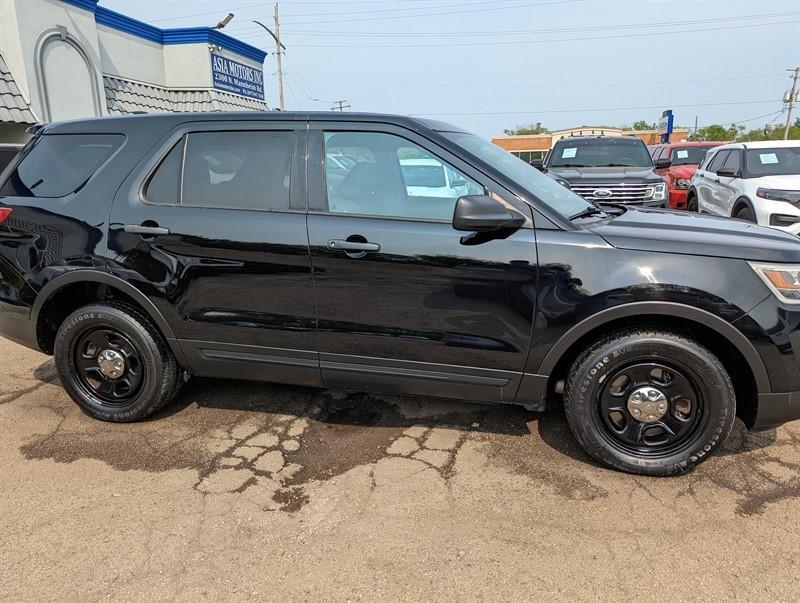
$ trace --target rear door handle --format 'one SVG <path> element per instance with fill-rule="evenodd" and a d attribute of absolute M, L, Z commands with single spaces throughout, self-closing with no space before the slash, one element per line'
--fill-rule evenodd
<path fill-rule="evenodd" d="M 167 228 L 156 226 L 134 225 L 125 225 L 123 230 L 127 233 L 148 236 L 166 235 L 171 234 L 170 230 Z"/>
<path fill-rule="evenodd" d="M 333 249 L 347 251 L 376 252 L 380 251 L 380 245 L 376 243 L 366 242 L 359 242 L 336 239 L 328 241 L 328 248 Z"/>

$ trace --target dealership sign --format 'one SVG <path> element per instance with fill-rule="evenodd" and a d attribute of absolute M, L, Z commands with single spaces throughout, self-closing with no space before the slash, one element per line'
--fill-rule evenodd
<path fill-rule="evenodd" d="M 663 112 L 660 120 L 659 121 L 659 128 L 658 130 L 661 135 L 661 143 L 668 143 L 670 135 L 673 131 L 674 123 L 674 116 L 671 109 Z"/>
<path fill-rule="evenodd" d="M 213 53 L 211 59 L 213 86 L 218 89 L 264 101 L 263 71 Z"/>

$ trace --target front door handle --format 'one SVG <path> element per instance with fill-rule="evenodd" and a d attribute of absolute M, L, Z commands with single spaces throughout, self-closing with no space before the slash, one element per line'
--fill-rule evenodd
<path fill-rule="evenodd" d="M 720 183 L 720 179 L 718 178 L 717 178 L 713 181 L 718 184 Z"/>
<path fill-rule="evenodd" d="M 369 242 L 364 242 L 350 241 L 338 239 L 328 240 L 328 247 L 331 249 L 347 251 L 374 252 L 380 251 L 380 244 Z"/>
<path fill-rule="evenodd" d="M 171 233 L 169 229 L 164 227 L 145 225 L 124 225 L 124 232 L 131 234 L 136 234 L 144 236 L 149 236 L 168 235 Z"/>

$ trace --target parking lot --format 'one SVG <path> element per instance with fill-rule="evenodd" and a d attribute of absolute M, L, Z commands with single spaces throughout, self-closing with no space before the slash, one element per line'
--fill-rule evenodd
<path fill-rule="evenodd" d="M 579 452 L 558 409 L 540 415 L 520 409 L 239 382 L 195 380 L 152 421 L 126 425 L 105 424 L 85 417 L 60 389 L 51 359 L 1 340 L 2 377 L 0 381 L 0 600 L 45 599 L 195 600 L 199 599 L 340 600 L 581 599 L 651 597 L 705 599 L 793 599 L 797 597 L 800 473 L 800 426 L 791 424 L 777 431 L 748 435 L 738 424 L 725 451 L 689 475 L 672 479 L 641 478 L 602 469 Z"/>

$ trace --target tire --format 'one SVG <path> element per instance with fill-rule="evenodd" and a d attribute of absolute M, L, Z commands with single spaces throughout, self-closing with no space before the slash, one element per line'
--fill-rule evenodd
<path fill-rule="evenodd" d="M 692 212 L 699 213 L 697 198 L 694 193 L 689 193 L 687 197 L 687 201 L 686 212 Z"/>
<path fill-rule="evenodd" d="M 700 344 L 686 336 L 659 330 L 632 329 L 616 333 L 595 343 L 576 359 L 571 368 L 565 387 L 565 410 L 568 423 L 574 435 L 588 454 L 605 465 L 630 473 L 653 476 L 668 476 L 686 472 L 705 460 L 723 444 L 732 429 L 736 412 L 735 394 L 730 377 L 718 358 Z M 638 419 L 632 414 L 639 411 Z"/>
<path fill-rule="evenodd" d="M 753 211 L 750 207 L 745 205 L 738 210 L 735 214 L 735 218 L 754 223 L 756 223 L 756 218 Z"/>
<path fill-rule="evenodd" d="M 177 394 L 182 384 L 181 371 L 174 356 L 159 332 L 142 313 L 129 306 L 116 303 L 97 303 L 80 308 L 67 317 L 58 330 L 54 347 L 55 362 L 62 384 L 69 395 L 84 412 L 97 419 L 114 422 L 129 422 L 141 420 L 149 416 L 166 404 Z M 100 359 L 104 351 L 110 354 L 107 358 Z"/>

